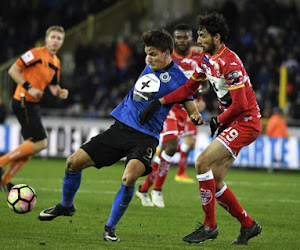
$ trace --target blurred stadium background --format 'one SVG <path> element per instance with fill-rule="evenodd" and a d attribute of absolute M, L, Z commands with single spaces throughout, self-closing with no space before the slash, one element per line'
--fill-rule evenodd
<path fill-rule="evenodd" d="M 20 54 L 35 46 L 42 46 L 45 30 L 51 25 L 62 25 L 66 30 L 65 42 L 58 55 L 62 63 L 62 86 L 70 90 L 70 98 L 65 101 L 58 101 L 47 90 L 42 101 L 43 120 L 49 134 L 49 148 L 39 154 L 43 157 L 67 157 L 85 141 L 108 127 L 113 121 L 108 117 L 111 111 L 123 98 L 132 87 L 144 66 L 144 50 L 140 43 L 140 36 L 143 31 L 157 27 L 165 28 L 172 33 L 174 25 L 185 22 L 194 28 L 194 36 L 196 40 L 196 32 L 194 21 L 197 14 L 213 10 L 223 13 L 228 20 L 231 32 L 226 45 L 240 56 L 248 72 L 262 112 L 264 126 L 277 106 L 282 110 L 288 126 L 289 138 L 271 138 L 263 134 L 255 143 L 243 149 L 234 166 L 294 169 L 300 169 L 300 50 L 299 46 L 300 42 L 300 0 L 259 1 L 243 0 L 236 1 L 230 0 L 74 0 L 1 0 L 0 5 L 0 47 L 1 51 L 0 60 L 0 124 L 0 152 L 4 153 L 16 147 L 21 141 L 18 124 L 11 111 L 11 100 L 15 85 L 7 74 L 8 68 Z M 190 156 L 190 162 L 193 162 L 195 155 L 202 151 L 211 140 L 207 128 L 199 127 L 199 137 L 196 149 Z M 203 114 L 207 120 L 218 112 L 214 94 L 211 92 L 204 96 L 208 108 Z"/>

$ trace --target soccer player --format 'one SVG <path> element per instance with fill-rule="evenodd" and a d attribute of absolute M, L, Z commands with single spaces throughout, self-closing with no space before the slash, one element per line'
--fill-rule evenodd
<path fill-rule="evenodd" d="M 210 14 L 199 15 L 197 19 L 198 31 L 198 42 L 203 48 L 204 54 L 191 78 L 182 86 L 175 91 L 159 99 L 152 102 L 140 115 L 141 123 L 146 122 L 152 115 L 158 107 L 183 100 L 188 96 L 193 95 L 197 90 L 202 80 L 207 77 L 213 88 L 217 96 L 220 108 L 222 113 L 216 117 L 212 117 L 210 123 L 211 133 L 212 137 L 217 131 L 217 136 L 212 142 L 198 157 L 196 161 L 195 166 L 205 218 L 203 223 L 200 227 L 190 234 L 185 236 L 183 240 L 190 243 L 198 243 L 210 239 L 216 238 L 218 234 L 218 229 L 215 216 L 215 199 L 221 205 L 234 217 L 240 222 L 241 228 L 239 236 L 232 244 L 247 244 L 248 240 L 260 234 L 262 229 L 260 225 L 255 221 L 249 215 L 240 204 L 235 196 L 228 186 L 224 182 L 224 176 L 235 159 L 243 146 L 250 144 L 260 135 L 262 127 L 261 116 L 254 92 L 251 85 L 250 80 L 244 67 L 239 57 L 224 44 L 229 31 L 225 18 L 220 14 L 214 12 Z M 191 117 L 197 121 L 197 117 Z"/>
<path fill-rule="evenodd" d="M 14 175 L 18 172 L 31 157 L 47 147 L 47 137 L 45 129 L 42 124 L 40 114 L 40 101 L 43 95 L 44 89 L 48 86 L 53 95 L 61 99 L 66 99 L 68 96 L 68 90 L 60 88 L 60 61 L 56 54 L 63 44 L 65 35 L 64 28 L 60 26 L 52 26 L 47 29 L 45 39 L 45 46 L 31 49 L 22 55 L 10 68 L 8 73 L 17 84 L 12 103 L 13 110 L 21 126 L 21 132 L 25 142 L 12 151 L 0 157 L 0 177 L 3 173 L 3 168 L 9 163 L 11 164 L 2 177 L 1 182 L 1 190 L 10 190 L 13 185 L 10 181 Z"/>
<path fill-rule="evenodd" d="M 86 143 L 67 159 L 66 168 L 62 191 L 62 199 L 60 203 L 53 207 L 44 210 L 39 214 L 39 219 L 43 221 L 52 220 L 58 216 L 70 216 L 74 214 L 76 210 L 74 204 L 74 197 L 80 185 L 82 171 L 88 167 L 93 166 L 100 169 L 105 166 L 110 166 L 126 156 L 125 170 L 122 178 L 121 187 L 114 199 L 110 216 L 104 227 L 103 237 L 105 241 L 120 241 L 115 232 L 115 227 L 125 212 L 133 196 L 135 187 L 136 180 L 141 176 L 147 175 L 152 171 L 151 164 L 152 159 L 159 141 L 159 135 L 162 129 L 164 121 L 172 106 L 168 105 L 161 106 L 158 111 L 148 122 L 143 125 L 139 124 L 139 115 L 144 108 L 153 100 L 155 100 L 171 92 L 181 86 L 187 79 L 177 65 L 172 61 L 171 54 L 173 50 L 173 40 L 169 33 L 163 30 L 151 30 L 143 33 L 141 38 L 145 48 L 147 65 L 136 82 L 134 86 L 121 103 L 112 111 L 111 115 L 116 121 L 110 128 L 103 133 L 96 136 Z M 193 100 L 188 97 L 184 102 L 187 110 L 196 116 L 200 116 Z M 203 122 L 200 117 L 198 124 L 202 124 Z"/>
<path fill-rule="evenodd" d="M 182 104 L 175 104 L 165 120 L 163 130 L 160 135 L 162 146 L 159 154 L 155 156 L 152 166 L 153 170 L 147 177 L 144 182 L 136 192 L 136 196 L 140 199 L 143 206 L 156 206 L 161 208 L 165 207 L 162 190 L 163 185 L 167 176 L 168 171 L 172 163 L 173 157 L 176 152 L 180 150 L 180 159 L 175 180 L 183 182 L 194 182 L 194 180 L 188 177 L 185 173 L 189 151 L 195 147 L 195 137 L 197 133 L 197 126 L 192 124 L 185 109 Z M 188 78 L 190 78 L 194 71 L 197 64 L 196 60 L 200 57 L 200 54 L 190 51 L 190 45 L 192 41 L 192 30 L 187 24 L 178 24 L 175 28 L 173 33 L 174 43 L 174 50 L 172 54 L 172 58 Z M 151 191 L 152 202 L 149 196 L 148 191 L 155 181 L 154 189 Z M 183 137 L 183 141 L 179 146 L 178 144 L 180 137 Z"/>

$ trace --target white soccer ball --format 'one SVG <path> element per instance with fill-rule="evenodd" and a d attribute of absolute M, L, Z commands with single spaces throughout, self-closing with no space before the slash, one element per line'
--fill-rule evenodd
<path fill-rule="evenodd" d="M 7 200 L 8 207 L 12 209 L 14 212 L 23 214 L 28 212 L 32 210 L 35 206 L 37 197 L 35 192 L 33 188 L 28 185 L 24 184 L 19 184 L 12 187 L 8 195 Z"/>

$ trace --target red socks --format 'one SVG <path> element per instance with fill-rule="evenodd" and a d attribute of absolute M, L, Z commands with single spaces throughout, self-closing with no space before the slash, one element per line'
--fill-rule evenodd
<path fill-rule="evenodd" d="M 152 171 L 146 178 L 144 182 L 141 186 L 139 190 L 141 192 L 148 192 L 149 189 L 153 184 L 156 179 L 157 173 L 158 175 L 158 170 L 160 162 L 160 158 L 157 156 L 155 156 L 155 158 L 152 164 Z"/>
<path fill-rule="evenodd" d="M 205 219 L 203 224 L 207 226 L 211 229 L 215 229 L 216 225 L 215 210 L 215 182 L 212 171 L 211 170 L 207 172 L 206 173 L 197 175 L 197 178 L 199 182 L 199 187 L 202 204 L 203 209 L 205 213 Z"/>
<path fill-rule="evenodd" d="M 221 190 L 216 193 L 216 198 L 218 203 L 225 209 L 234 217 L 237 218 L 240 223 L 241 223 L 242 227 L 251 227 L 253 223 L 253 219 L 249 216 L 240 204 L 232 191 L 228 188 L 226 184 L 225 185 Z"/>
<path fill-rule="evenodd" d="M 180 155 L 180 160 L 178 164 L 177 175 L 179 175 L 184 174 L 186 166 L 187 166 L 187 161 L 189 152 L 189 148 L 190 149 L 188 145 L 183 142 L 180 147 L 180 151 L 179 149 Z"/>
<path fill-rule="evenodd" d="M 162 190 L 162 187 L 164 183 L 167 176 L 168 171 L 172 163 L 172 159 L 173 157 L 166 154 L 165 151 L 163 151 L 160 158 L 160 163 L 158 175 L 157 175 L 155 184 L 154 189 L 157 190 Z"/>

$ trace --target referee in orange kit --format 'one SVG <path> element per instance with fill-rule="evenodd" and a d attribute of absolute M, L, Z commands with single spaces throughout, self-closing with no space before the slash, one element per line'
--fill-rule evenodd
<path fill-rule="evenodd" d="M 31 49 L 18 58 L 10 68 L 8 73 L 17 84 L 12 103 L 13 110 L 21 126 L 21 132 L 25 142 L 12 151 L 0 157 L 1 190 L 9 191 L 13 185 L 10 181 L 12 178 L 33 155 L 39 152 L 47 147 L 48 143 L 46 132 L 41 121 L 40 112 L 40 101 L 44 93 L 44 89 L 48 86 L 53 95 L 61 99 L 66 99 L 69 95 L 68 90 L 60 88 L 60 61 L 56 54 L 63 44 L 65 35 L 64 28 L 60 26 L 52 26 L 47 29 L 45 39 L 45 46 Z M 4 174 L 4 168 L 9 162 L 10 165 Z"/>

